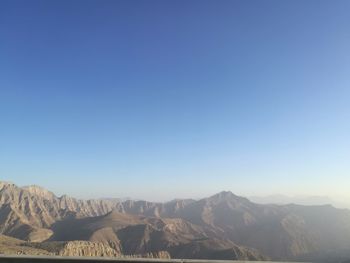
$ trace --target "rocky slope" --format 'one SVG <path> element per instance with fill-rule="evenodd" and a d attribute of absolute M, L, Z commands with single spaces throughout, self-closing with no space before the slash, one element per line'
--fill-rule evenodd
<path fill-rule="evenodd" d="M 0 254 L 6 254 L 27 255 L 53 255 L 49 251 L 42 249 L 29 246 L 26 246 L 24 241 L 20 240 L 10 237 L 4 235 L 0 235 Z"/>
<path fill-rule="evenodd" d="M 72 256 L 95 257 L 134 257 L 157 258 L 170 258 L 170 254 L 165 251 L 160 251 L 152 253 L 148 253 L 136 255 L 123 255 L 111 247 L 106 243 L 101 242 L 79 241 L 57 242 L 45 242 L 39 243 L 27 242 L 17 239 L 3 235 L 0 235 L 0 254 L 32 255 L 48 255 L 52 256 L 56 255 L 63 256 Z"/>
<path fill-rule="evenodd" d="M 57 252 L 58 255 L 63 256 L 84 256 L 105 257 L 117 257 L 122 255 L 114 249 L 109 246 L 108 245 L 101 242 L 76 241 L 71 241 L 69 242 L 64 243 L 63 247 Z"/>

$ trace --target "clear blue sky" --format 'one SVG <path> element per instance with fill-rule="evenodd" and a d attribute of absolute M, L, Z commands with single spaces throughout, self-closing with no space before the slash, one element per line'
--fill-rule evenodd
<path fill-rule="evenodd" d="M 60 194 L 65 193 L 79 197 L 128 196 L 153 200 L 205 196 L 221 190 L 230 190 L 238 194 L 248 195 L 284 193 L 289 194 L 348 195 L 350 181 L 350 1 L 279 1 L 217 1 L 193 0 L 167 1 L 15 1 L 0 1 L 0 178 L 20 185 L 39 184 Z"/>

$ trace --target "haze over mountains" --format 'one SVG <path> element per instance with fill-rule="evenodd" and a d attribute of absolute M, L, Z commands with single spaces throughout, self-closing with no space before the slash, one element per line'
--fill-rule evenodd
<path fill-rule="evenodd" d="M 278 204 L 282 205 L 287 204 L 293 204 L 291 203 L 302 205 L 322 205 L 329 204 L 337 208 L 343 208 L 350 209 L 350 202 L 346 200 L 340 200 L 331 198 L 327 196 L 302 196 L 304 195 L 296 196 L 290 196 L 279 194 L 275 194 L 277 195 L 259 196 L 250 196 L 249 199 L 253 202 L 261 204 Z"/>
<path fill-rule="evenodd" d="M 38 186 L 20 187 L 10 183 L 1 182 L 0 187 L 0 233 L 16 239 L 11 239 L 4 236 L 1 247 L 6 247 L 11 253 L 21 247 L 25 253 L 54 253 L 64 255 L 105 255 L 109 256 L 134 255 L 146 255 L 154 257 L 225 259 L 245 259 L 254 260 L 273 259 L 278 260 L 313 259 L 324 260 L 332 255 L 340 256 L 339 251 L 346 258 L 350 249 L 350 210 L 335 208 L 329 205 L 314 206 L 288 205 L 265 205 L 253 203 L 246 198 L 237 196 L 230 192 L 221 192 L 210 197 L 197 200 L 179 199 L 164 203 L 113 199 L 79 200 L 65 195 L 58 197 L 51 192 Z"/>

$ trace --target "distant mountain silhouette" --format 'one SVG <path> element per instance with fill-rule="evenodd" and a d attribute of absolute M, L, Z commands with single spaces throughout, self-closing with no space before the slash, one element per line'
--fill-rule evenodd
<path fill-rule="evenodd" d="M 309 205 L 307 206 L 314 205 L 324 205 L 328 204 L 332 205 L 337 208 L 345 208 L 349 209 L 350 207 L 350 203 L 345 201 L 337 200 L 333 200 L 332 198 L 325 196 L 290 196 L 278 194 L 277 195 L 257 196 L 253 196 L 249 197 L 249 200 L 256 203 L 263 204 L 276 204 L 283 205 L 288 204 Z"/>

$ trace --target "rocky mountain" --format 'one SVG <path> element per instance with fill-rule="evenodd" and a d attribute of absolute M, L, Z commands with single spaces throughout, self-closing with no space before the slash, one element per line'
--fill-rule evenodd
<path fill-rule="evenodd" d="M 78 217 L 96 216 L 105 214 L 109 212 L 114 208 L 115 204 L 111 201 L 93 200 L 79 200 L 66 196 L 57 197 L 52 193 L 42 188 L 36 186 L 32 186 L 20 188 L 13 184 L 9 183 L 0 183 L 0 233 L 26 240 L 39 242 L 48 239 L 53 233 L 49 228 L 55 222 L 71 216 Z"/>
<path fill-rule="evenodd" d="M 78 254 L 111 255 L 155 255 L 165 253 L 174 258 L 248 259 L 259 260 L 269 258 L 282 260 L 305 259 L 312 260 L 313 255 L 319 259 L 336 250 L 350 250 L 350 210 L 338 209 L 331 206 L 269 205 L 256 204 L 243 197 L 237 196 L 230 192 L 224 192 L 199 200 L 175 200 L 164 203 L 113 199 L 79 200 L 66 196 L 57 197 L 52 193 L 38 186 L 20 187 L 10 183 L 0 183 L 0 233 L 31 242 L 72 242 L 81 241 L 92 242 L 84 248 L 83 243 L 79 243 L 83 250 L 75 249 Z M 97 252 L 88 252 L 91 246 L 100 247 Z"/>
<path fill-rule="evenodd" d="M 247 199 L 225 191 L 207 198 L 189 202 L 175 210 L 163 209 L 170 204 L 155 205 L 156 209 L 150 205 L 138 209 L 138 213 L 149 214 L 156 210 L 155 216 L 166 217 L 178 217 L 201 227 L 206 233 L 213 232 L 222 239 L 227 239 L 237 244 L 256 249 L 265 255 L 277 260 L 303 258 L 302 255 L 309 255 L 317 252 L 318 258 L 332 250 L 346 249 L 350 251 L 350 210 L 342 209 L 337 209 L 329 205 L 315 206 L 287 205 L 262 205 L 251 202 Z"/>
<path fill-rule="evenodd" d="M 222 192 L 213 196 L 191 203 L 177 213 L 180 217 L 192 223 L 200 226 L 206 229 L 213 229 L 221 238 L 225 238 L 234 242 L 234 243 L 256 249 L 274 259 L 292 259 L 317 251 L 327 251 L 335 249 L 349 249 L 350 239 L 350 211 L 338 209 L 328 205 L 322 206 L 310 206 L 288 205 L 283 206 L 273 205 L 259 205 L 251 202 L 247 199 L 235 195 L 230 192 Z"/>

